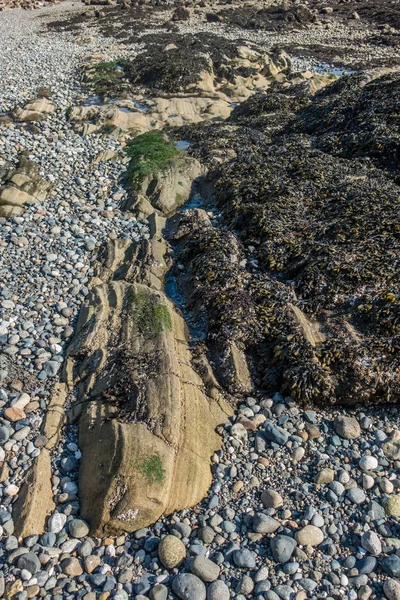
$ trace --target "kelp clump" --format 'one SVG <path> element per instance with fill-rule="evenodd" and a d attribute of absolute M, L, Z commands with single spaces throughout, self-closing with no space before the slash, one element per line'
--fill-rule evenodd
<path fill-rule="evenodd" d="M 218 233 L 193 227 L 186 235 L 181 256 L 192 275 L 193 285 L 209 315 L 207 341 L 211 343 L 228 334 L 245 346 L 258 386 L 271 391 L 279 389 L 304 403 L 312 402 L 354 404 L 360 402 L 400 402 L 400 189 L 388 172 L 374 166 L 372 160 L 342 158 L 319 148 L 315 138 L 303 133 L 285 134 L 276 130 L 272 141 L 258 129 L 255 138 L 249 111 L 246 116 L 246 125 L 213 125 L 193 127 L 192 151 L 209 163 L 214 187 L 214 200 L 220 212 L 224 229 Z M 227 248 L 228 233 L 236 237 L 239 248 L 242 286 L 223 286 L 226 270 L 220 257 Z M 235 156 L 219 167 L 213 159 L 218 146 L 226 147 L 227 137 L 237 139 L 232 146 Z M 317 124 L 322 96 L 318 96 L 296 114 L 304 120 L 307 110 L 311 121 Z M 369 93 L 371 106 L 375 106 L 381 93 L 378 79 Z M 234 305 L 240 288 L 247 299 L 248 313 Z M 365 131 L 360 125 L 359 138 L 354 131 L 354 139 L 362 148 Z M 388 103 L 384 121 L 389 122 L 394 103 Z M 225 302 L 227 315 L 217 309 L 220 298 Z M 279 105 L 275 103 L 271 111 L 279 121 Z M 366 115 L 367 106 L 359 104 L 359 112 Z M 392 92 L 396 95 L 397 81 L 394 77 Z M 365 157 L 369 157 L 368 147 L 364 146 Z M 389 85 L 386 77 L 381 85 Z M 284 105 L 282 119 L 286 122 Z M 238 113 L 232 120 L 240 121 Z"/>
<path fill-rule="evenodd" d="M 400 72 L 392 72 L 369 81 L 371 75 L 363 73 L 355 75 L 347 75 L 317 93 L 312 103 L 298 113 L 288 129 L 289 132 L 304 133 L 314 136 L 316 146 L 326 152 L 351 159 L 355 157 L 366 157 L 379 167 L 389 171 L 400 181 Z"/>

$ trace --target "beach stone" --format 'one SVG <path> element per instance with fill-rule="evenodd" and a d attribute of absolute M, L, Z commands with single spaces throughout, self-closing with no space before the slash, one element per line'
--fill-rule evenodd
<path fill-rule="evenodd" d="M 172 584 L 172 591 L 182 600 L 206 600 L 206 588 L 203 582 L 199 578 L 192 574 L 188 573 L 182 573 L 173 578 Z"/>
<path fill-rule="evenodd" d="M 254 568 L 256 564 L 254 552 L 253 552 L 246 548 L 234 551 L 232 558 L 234 563 L 237 567 L 242 568 L 250 569 Z"/>
<path fill-rule="evenodd" d="M 89 528 L 86 522 L 80 519 L 73 519 L 68 523 L 68 527 L 70 535 L 74 538 L 79 538 L 77 539 L 87 536 L 89 533 Z"/>
<path fill-rule="evenodd" d="M 267 534 L 274 533 L 280 526 L 280 522 L 273 518 L 263 513 L 256 513 L 253 519 L 253 530 L 257 533 Z"/>
<path fill-rule="evenodd" d="M 62 364 L 56 361 L 51 360 L 44 363 L 43 368 L 44 372 L 50 377 L 55 377 L 57 374 Z"/>
<path fill-rule="evenodd" d="M 84 568 L 85 571 L 90 574 L 91 573 L 101 564 L 101 559 L 99 556 L 93 555 L 88 555 L 90 556 L 85 556 L 83 560 Z"/>
<path fill-rule="evenodd" d="M 393 579 L 389 579 L 384 582 L 383 586 L 383 590 L 385 595 L 388 600 L 400 600 L 400 582 L 397 582 L 399 581 Z"/>
<path fill-rule="evenodd" d="M 199 528 L 197 535 L 200 540 L 206 545 L 207 545 L 211 544 L 214 540 L 215 536 L 216 535 L 214 530 L 209 526 L 204 526 L 206 527 Z"/>
<path fill-rule="evenodd" d="M 400 438 L 395 438 L 384 442 L 381 447 L 386 457 L 391 460 L 400 460 Z"/>
<path fill-rule="evenodd" d="M 380 540 L 377 534 L 374 531 L 370 530 L 363 533 L 361 537 L 361 546 L 371 554 L 374 556 L 380 555 L 382 551 L 382 545 Z"/>
<path fill-rule="evenodd" d="M 262 492 L 261 497 L 261 502 L 265 508 L 278 508 L 283 506 L 283 499 L 281 495 L 276 491 L 272 489 L 267 489 Z"/>
<path fill-rule="evenodd" d="M 16 422 L 27 417 L 25 413 L 21 408 L 15 407 L 9 407 L 5 410 L 4 415 L 4 417 L 11 422 Z"/>
<path fill-rule="evenodd" d="M 366 497 L 364 491 L 359 488 L 355 487 L 356 488 L 352 488 L 347 491 L 347 496 L 349 500 L 355 504 L 359 504 L 363 503 L 366 499 Z"/>
<path fill-rule="evenodd" d="M 181 540 L 177 537 L 172 535 L 168 535 L 163 538 L 158 546 L 158 555 L 162 563 L 167 569 L 171 569 L 181 564 L 186 557 L 186 550 L 185 546 Z"/>
<path fill-rule="evenodd" d="M 48 530 L 51 532 L 56 534 L 60 532 L 63 528 L 66 522 L 67 518 L 65 514 L 57 512 L 56 512 L 49 518 L 48 525 Z"/>
<path fill-rule="evenodd" d="M 326 484 L 327 484 L 334 481 L 335 472 L 330 468 L 329 467 L 322 469 L 317 475 L 315 479 L 316 483 L 321 485 Z"/>
<path fill-rule="evenodd" d="M 371 456 L 364 456 L 360 459 L 359 464 L 360 468 L 364 471 L 370 471 L 375 470 L 378 466 L 378 461 L 375 457 Z"/>
<path fill-rule="evenodd" d="M 168 594 L 168 589 L 165 585 L 161 584 L 157 584 L 150 590 L 149 595 L 150 600 L 167 600 Z"/>
<path fill-rule="evenodd" d="M 264 435 L 266 439 L 270 441 L 279 445 L 285 445 L 287 442 L 289 437 L 289 433 L 281 427 L 275 426 L 271 421 L 266 421 L 264 425 Z"/>
<path fill-rule="evenodd" d="M 33 575 L 39 571 L 41 567 L 41 564 L 38 557 L 33 552 L 29 552 L 20 556 L 17 563 L 19 569 L 24 569 Z"/>
<path fill-rule="evenodd" d="M 341 438 L 350 440 L 360 437 L 361 433 L 361 428 L 356 418 L 340 415 L 335 418 L 333 425 L 335 431 Z"/>
<path fill-rule="evenodd" d="M 229 600 L 231 598 L 229 589 L 225 583 L 221 580 L 217 580 L 209 585 L 207 589 L 207 600 Z"/>
<path fill-rule="evenodd" d="M 271 549 L 274 559 L 277 563 L 281 564 L 285 563 L 289 561 L 297 545 L 296 539 L 285 535 L 277 535 L 271 542 Z"/>
<path fill-rule="evenodd" d="M 73 577 L 77 577 L 83 574 L 83 570 L 79 560 L 73 557 L 65 558 L 61 563 L 61 568 L 64 574 Z"/>
<path fill-rule="evenodd" d="M 191 564 L 191 570 L 193 574 L 200 578 L 203 582 L 210 583 L 214 581 L 218 578 L 220 571 L 219 566 L 204 556 L 200 555 L 194 558 Z"/>
<path fill-rule="evenodd" d="M 307 525 L 295 534 L 295 538 L 298 544 L 305 546 L 309 545 L 313 547 L 321 544 L 324 539 L 324 535 L 321 529 L 313 525 Z"/>
<path fill-rule="evenodd" d="M 254 587 L 254 583 L 251 577 L 247 575 L 244 575 L 236 587 L 236 592 L 245 596 L 248 596 L 253 591 Z"/>
<path fill-rule="evenodd" d="M 385 558 L 382 562 L 382 567 L 384 571 L 393 577 L 400 578 L 400 557 L 394 554 Z"/>
<path fill-rule="evenodd" d="M 0 426 L 0 444 L 3 444 L 7 442 L 10 436 L 10 431 L 8 427 L 4 426 Z"/>
<path fill-rule="evenodd" d="M 399 517 L 400 515 L 400 495 L 390 495 L 383 503 L 383 505 L 387 514 L 390 516 Z"/>

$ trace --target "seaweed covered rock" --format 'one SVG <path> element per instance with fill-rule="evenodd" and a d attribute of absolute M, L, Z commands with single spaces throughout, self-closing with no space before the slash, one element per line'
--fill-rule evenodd
<path fill-rule="evenodd" d="M 259 385 L 271 391 L 280 388 L 302 402 L 335 402 L 347 404 L 384 401 L 398 402 L 400 398 L 399 355 L 400 296 L 399 283 L 399 188 L 384 172 L 363 161 L 342 159 L 313 148 L 313 139 L 303 135 L 277 135 L 272 143 L 249 127 L 204 126 L 193 128 L 193 153 L 204 158 L 213 170 L 215 200 L 228 229 L 199 228 L 195 221 L 190 232 L 189 223 L 181 257 L 190 272 L 208 315 L 208 344 L 227 335 L 239 343 L 249 357 Z M 224 252 L 230 253 L 231 235 L 237 238 L 240 265 L 244 287 L 239 285 L 233 267 L 229 274 L 225 266 Z M 225 131 L 236 136 L 235 155 L 219 169 L 212 157 L 216 148 L 226 146 Z M 242 288 L 243 304 L 235 304 Z M 219 314 L 217 309 L 219 305 L 229 308 Z M 210 146 L 210 129 L 213 129 L 213 142 Z M 244 302 L 247 308 L 246 317 L 243 311 Z"/>
<path fill-rule="evenodd" d="M 310 104 L 297 114 L 288 131 L 306 133 L 315 137 L 315 145 L 326 152 L 347 158 L 360 157 L 369 158 L 375 165 L 388 170 L 396 176 L 400 177 L 400 71 L 378 75 L 379 73 L 363 73 L 344 76 L 335 83 L 319 92 Z"/>
<path fill-rule="evenodd" d="M 257 4 L 253 6 L 246 5 L 222 10 L 218 13 L 225 22 L 236 25 L 245 29 L 275 31 L 289 30 L 295 28 L 304 27 L 317 21 L 316 12 L 303 3 L 292 2 L 291 0 L 285 0 L 281 2 L 274 2 L 269 6 L 260 8 Z"/>
<path fill-rule="evenodd" d="M 126 76 L 131 83 L 141 85 L 153 90 L 171 93 L 195 91 L 200 92 L 214 92 L 218 84 L 225 82 L 234 82 L 239 78 L 244 79 L 255 78 L 259 85 L 261 76 L 273 76 L 290 68 L 290 59 L 282 50 L 270 56 L 259 51 L 257 47 L 244 46 L 213 34 L 205 33 L 196 34 L 158 36 L 154 43 L 148 45 L 147 50 L 134 58 L 123 63 Z M 147 40 L 151 41 L 147 35 Z"/>
<path fill-rule="evenodd" d="M 152 214 L 155 210 L 165 216 L 169 216 L 188 200 L 193 183 L 202 174 L 202 167 L 198 161 L 182 152 L 178 151 L 163 133 L 159 131 L 152 131 L 136 137 L 128 145 L 126 150 L 131 159 L 128 171 L 128 179 L 131 189 L 131 195 L 124 208 L 133 208 L 137 214 L 147 216 Z"/>

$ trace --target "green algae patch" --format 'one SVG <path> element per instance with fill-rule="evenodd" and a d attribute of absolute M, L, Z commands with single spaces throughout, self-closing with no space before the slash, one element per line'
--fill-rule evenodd
<path fill-rule="evenodd" d="M 130 182 L 134 187 L 138 187 L 146 177 L 163 170 L 167 167 L 170 160 L 178 156 L 180 153 L 161 131 L 150 131 L 136 137 L 127 145 L 126 152 L 131 159 L 128 171 L 128 178 Z"/>
<path fill-rule="evenodd" d="M 172 319 L 169 309 L 166 304 L 159 303 L 155 303 L 152 297 L 143 292 L 135 293 L 132 289 L 129 295 L 129 311 L 134 331 L 145 336 L 153 337 L 159 335 L 163 332 L 168 332 L 172 330 Z"/>
<path fill-rule="evenodd" d="M 144 459 L 142 463 L 139 465 L 139 469 L 142 474 L 147 478 L 148 483 L 153 484 L 155 483 L 160 484 L 163 482 L 165 475 L 165 471 L 163 467 L 162 461 L 159 455 L 153 455 Z"/>

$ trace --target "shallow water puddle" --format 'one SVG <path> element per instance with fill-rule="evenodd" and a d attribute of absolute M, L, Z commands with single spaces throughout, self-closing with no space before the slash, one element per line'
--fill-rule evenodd
<path fill-rule="evenodd" d="M 178 150 L 188 150 L 188 149 L 190 146 L 190 142 L 186 140 L 178 140 L 180 141 L 176 142 L 175 147 Z"/>

